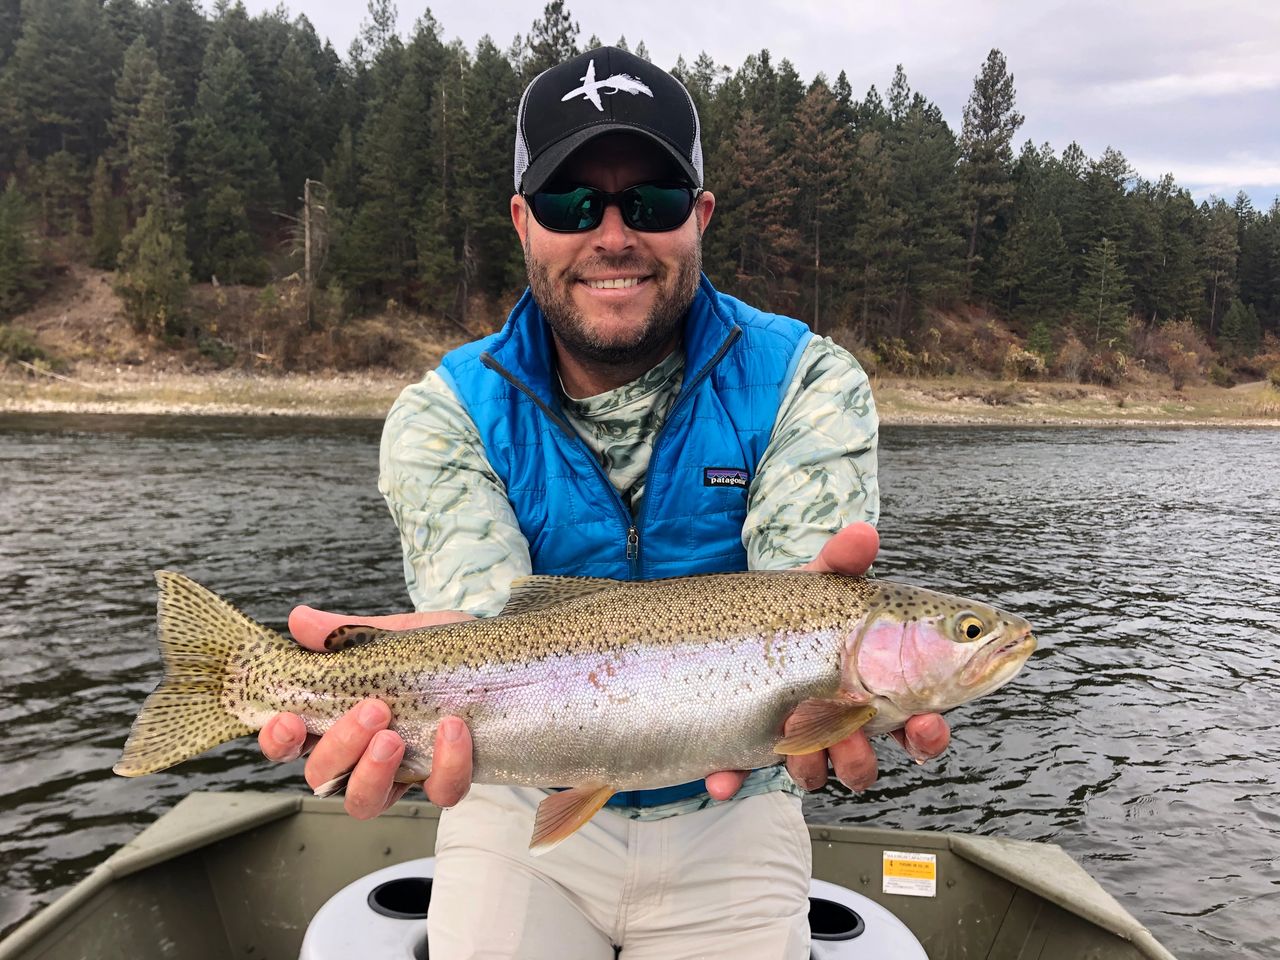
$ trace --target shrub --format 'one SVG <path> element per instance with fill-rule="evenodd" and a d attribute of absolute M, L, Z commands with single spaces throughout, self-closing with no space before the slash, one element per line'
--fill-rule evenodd
<path fill-rule="evenodd" d="M 1209 367 L 1208 374 L 1209 381 L 1215 386 L 1227 388 L 1234 386 L 1236 382 L 1230 371 L 1218 363 L 1214 363 Z"/>
<path fill-rule="evenodd" d="M 1270 369 L 1267 379 L 1273 389 L 1280 390 L 1280 364 Z"/>
<path fill-rule="evenodd" d="M 1055 366 L 1055 370 L 1062 378 L 1075 382 L 1080 382 L 1089 360 L 1089 354 L 1087 348 L 1072 331 L 1058 350 Z"/>
<path fill-rule="evenodd" d="M 29 363 L 49 360 L 47 354 L 36 344 L 33 334 L 24 328 L 5 325 L 0 325 L 0 359 L 23 361 Z"/>
<path fill-rule="evenodd" d="M 1111 386 L 1124 379 L 1128 366 L 1128 360 L 1125 354 L 1116 350 L 1100 350 L 1089 357 L 1087 368 L 1088 379 L 1092 382 L 1105 386 Z"/>
<path fill-rule="evenodd" d="M 1044 359 L 1037 353 L 1022 349 L 1013 344 L 1009 344 L 1006 353 L 1003 366 L 1003 373 L 1006 379 L 1015 380 L 1023 378 L 1037 378 L 1045 374 L 1046 366 Z"/>

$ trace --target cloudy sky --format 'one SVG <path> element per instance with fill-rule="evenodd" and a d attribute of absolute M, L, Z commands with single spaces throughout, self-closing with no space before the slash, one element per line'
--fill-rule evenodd
<path fill-rule="evenodd" d="M 1027 119 L 1016 139 L 1050 143 L 1058 152 L 1074 139 L 1094 158 L 1110 144 L 1121 151 L 1140 175 L 1153 179 L 1168 171 L 1199 199 L 1215 193 L 1230 200 L 1242 189 L 1263 209 L 1280 194 L 1280 3 L 1275 0 L 914 0 L 786 0 L 738 0 L 732 3 L 667 0 L 611 4 L 568 0 L 583 42 L 594 33 L 610 44 L 623 35 L 632 47 L 643 39 L 655 63 L 669 68 L 681 54 L 691 61 L 704 50 L 718 63 L 737 68 L 748 54 L 767 47 L 776 61 L 787 57 L 807 83 L 820 71 L 833 79 L 843 68 L 859 97 L 873 83 L 883 92 L 900 62 L 912 87 L 938 104 L 956 131 L 974 79 L 992 46 L 1004 52 L 1017 87 L 1017 106 Z M 436 0 L 430 8 L 447 39 L 460 38 L 471 48 L 486 33 L 503 49 L 540 16 L 545 0 Z M 295 0 L 288 9 L 306 16 L 343 54 L 366 15 L 358 0 Z M 401 34 L 407 36 L 426 6 L 399 0 Z M 245 0 L 252 12 L 275 6 L 276 0 Z"/>

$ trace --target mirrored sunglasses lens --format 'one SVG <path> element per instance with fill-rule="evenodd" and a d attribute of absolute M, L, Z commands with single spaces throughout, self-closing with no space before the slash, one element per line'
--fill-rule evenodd
<path fill-rule="evenodd" d="M 673 229 L 683 224 L 690 214 L 693 204 L 693 192 L 685 187 L 642 184 L 625 192 L 621 206 L 626 221 L 635 229 L 651 231 L 665 231 Z"/>
<path fill-rule="evenodd" d="M 533 194 L 531 199 L 535 216 L 541 224 L 549 229 L 563 231 L 580 231 L 594 228 L 600 222 L 603 203 L 598 191 L 587 188 L 577 188 L 564 192 L 540 192 Z"/>

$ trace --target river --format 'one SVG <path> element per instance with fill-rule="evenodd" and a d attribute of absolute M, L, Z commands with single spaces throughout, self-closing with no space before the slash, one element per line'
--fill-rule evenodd
<path fill-rule="evenodd" d="M 900 427 L 884 430 L 880 463 L 884 491 L 880 574 L 984 599 L 1032 619 L 1041 647 L 1023 673 L 999 693 L 952 713 L 953 745 L 941 759 L 919 768 L 886 743 L 877 785 L 860 796 L 834 786 L 806 800 L 810 820 L 973 832 L 1060 843 L 1181 959 L 1280 957 L 1280 732 L 1280 435 L 1266 430 Z M 366 421 L 0 415 L 0 770 L 0 931 L 7 931 L 87 873 L 94 865 L 193 789 L 302 788 L 299 765 L 271 767 L 245 739 L 173 771 L 129 781 L 109 772 L 133 716 L 158 677 L 152 570 L 183 570 L 277 629 L 298 601 L 361 613 L 404 606 L 397 538 L 376 489 L 377 424 Z"/>

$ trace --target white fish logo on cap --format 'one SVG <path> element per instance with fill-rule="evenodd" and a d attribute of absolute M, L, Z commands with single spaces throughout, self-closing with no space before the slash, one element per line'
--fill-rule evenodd
<path fill-rule="evenodd" d="M 579 95 L 593 103 L 598 110 L 603 112 L 601 92 L 610 94 L 621 92 L 637 95 L 642 93 L 652 98 L 653 94 L 648 86 L 636 78 L 624 73 L 614 74 L 597 82 L 595 78 L 594 58 L 590 62 L 586 74 L 582 77 L 583 85 L 572 90 L 560 98 L 565 102 Z"/>

